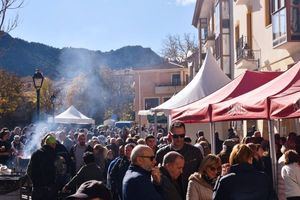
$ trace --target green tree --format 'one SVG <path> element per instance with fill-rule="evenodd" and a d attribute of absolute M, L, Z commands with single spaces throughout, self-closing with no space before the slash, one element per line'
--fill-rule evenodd
<path fill-rule="evenodd" d="M 55 90 L 52 80 L 47 77 L 44 80 L 41 90 L 41 97 L 40 101 L 41 105 L 41 111 L 48 114 L 52 114 L 52 103 L 50 97 L 54 94 L 56 93 Z"/>
<path fill-rule="evenodd" d="M 18 107 L 20 107 L 23 102 L 24 98 L 22 91 L 22 83 L 19 77 L 18 77 L 3 70 L 0 70 L 0 120 L 3 122 L 7 116 L 11 114 L 16 111 Z"/>

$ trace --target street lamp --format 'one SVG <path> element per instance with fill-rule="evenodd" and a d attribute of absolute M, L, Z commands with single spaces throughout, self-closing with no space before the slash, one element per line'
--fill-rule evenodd
<path fill-rule="evenodd" d="M 32 77 L 35 89 L 36 89 L 37 99 L 37 118 L 38 122 L 40 118 L 40 90 L 42 86 L 44 80 L 44 76 L 42 74 L 39 70 L 40 69 L 36 69 L 35 73 Z"/>
<path fill-rule="evenodd" d="M 56 97 L 53 93 L 50 97 L 50 99 L 52 106 L 53 122 L 54 124 L 55 114 L 55 101 Z"/>

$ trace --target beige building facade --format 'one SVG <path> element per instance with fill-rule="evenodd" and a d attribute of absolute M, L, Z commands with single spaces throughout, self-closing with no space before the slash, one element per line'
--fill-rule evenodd
<path fill-rule="evenodd" d="M 300 0 L 201 0 L 197 0 L 192 23 L 198 29 L 199 49 L 199 63 L 202 63 L 207 49 L 211 50 L 225 73 L 233 79 L 241 74 L 246 70 L 267 71 L 284 71 L 300 60 Z M 299 120 L 291 120 L 279 120 L 275 122 L 277 131 L 285 135 L 291 130 L 299 132 Z M 267 127 L 266 123 L 259 121 L 245 121 L 241 125 L 245 133 L 250 126 L 254 124 L 263 132 L 267 132 Z"/>
<path fill-rule="evenodd" d="M 247 69 L 262 71 L 284 71 L 300 60 L 300 1 L 290 0 L 261 0 L 257 1 L 247 0 L 236 0 L 233 5 L 234 27 L 234 43 L 236 47 L 235 50 L 235 77 Z"/>
<path fill-rule="evenodd" d="M 146 116 L 137 115 L 140 110 L 148 110 L 157 106 L 161 104 L 166 101 L 182 89 L 187 85 L 189 78 L 188 68 L 174 63 L 169 63 L 165 63 L 153 66 L 146 67 L 140 68 L 134 68 L 134 81 L 135 97 L 134 101 L 135 117 L 135 121 L 143 125 L 148 123 Z"/>

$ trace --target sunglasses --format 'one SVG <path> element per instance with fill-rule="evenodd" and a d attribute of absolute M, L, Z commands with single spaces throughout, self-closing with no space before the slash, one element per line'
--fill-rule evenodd
<path fill-rule="evenodd" d="M 171 134 L 174 139 L 183 138 L 185 137 L 185 134 L 178 135 L 176 134 Z"/>
<path fill-rule="evenodd" d="M 155 156 L 138 156 L 144 158 L 149 158 L 151 162 L 152 161 L 155 159 Z"/>

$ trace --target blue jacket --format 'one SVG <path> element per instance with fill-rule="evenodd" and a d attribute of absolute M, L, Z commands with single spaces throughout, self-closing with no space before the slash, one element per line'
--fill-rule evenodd
<path fill-rule="evenodd" d="M 230 168 L 230 173 L 224 176 L 216 183 L 213 195 L 213 200 L 269 200 L 274 199 L 272 187 L 271 182 L 269 178 L 265 173 L 257 171 L 252 165 L 245 163 L 234 165 Z"/>
<path fill-rule="evenodd" d="M 127 171 L 123 180 L 122 191 L 123 196 L 123 200 L 162 200 L 162 198 L 156 190 L 152 182 L 151 181 L 151 173 L 138 166 L 134 165 L 130 165 L 128 170 Z"/>

